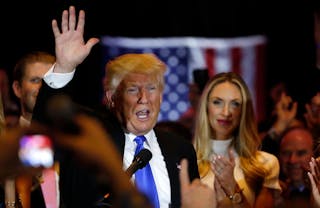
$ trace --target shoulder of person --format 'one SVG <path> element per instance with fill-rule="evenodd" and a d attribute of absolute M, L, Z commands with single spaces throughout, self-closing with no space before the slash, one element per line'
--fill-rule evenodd
<path fill-rule="evenodd" d="M 263 151 L 257 151 L 257 154 L 256 154 L 258 161 L 260 161 L 265 167 L 274 168 L 279 166 L 279 162 L 277 157 L 274 155 L 270 153 Z"/>

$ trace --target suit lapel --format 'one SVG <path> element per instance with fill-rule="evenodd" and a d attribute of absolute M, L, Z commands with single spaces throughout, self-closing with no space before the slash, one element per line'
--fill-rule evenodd
<path fill-rule="evenodd" d="M 168 133 L 163 131 L 155 130 L 155 131 L 161 151 L 165 161 L 169 177 L 171 190 L 171 203 L 172 207 L 176 207 L 173 205 L 176 205 L 180 204 L 180 190 L 179 171 L 178 166 L 180 162 L 177 153 L 176 143 L 172 137 L 173 136 Z"/>

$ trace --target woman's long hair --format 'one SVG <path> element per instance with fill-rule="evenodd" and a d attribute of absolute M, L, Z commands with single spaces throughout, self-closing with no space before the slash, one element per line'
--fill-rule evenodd
<path fill-rule="evenodd" d="M 255 191 L 261 187 L 266 172 L 262 165 L 257 160 L 256 155 L 260 145 L 260 139 L 258 133 L 252 99 L 248 88 L 243 79 L 238 74 L 231 72 L 221 73 L 216 75 L 210 80 L 208 82 L 204 90 L 200 99 L 197 113 L 195 131 L 194 140 L 194 144 L 197 154 L 200 177 L 202 177 L 206 175 L 210 169 L 210 159 L 211 149 L 210 140 L 215 138 L 215 134 L 214 129 L 212 129 L 209 122 L 208 111 L 209 96 L 214 87 L 222 83 L 227 82 L 234 84 L 240 90 L 243 102 L 242 101 L 241 117 L 239 125 L 235 130 L 233 135 L 233 139 L 231 143 L 240 158 L 240 165 L 244 173 L 247 182 Z"/>

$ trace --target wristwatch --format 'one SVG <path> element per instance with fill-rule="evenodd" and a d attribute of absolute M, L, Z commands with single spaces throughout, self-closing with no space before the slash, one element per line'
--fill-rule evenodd
<path fill-rule="evenodd" d="M 242 193 L 243 189 L 239 189 L 241 190 L 237 191 L 233 194 L 228 196 L 232 203 L 235 204 L 240 204 L 242 201 Z"/>

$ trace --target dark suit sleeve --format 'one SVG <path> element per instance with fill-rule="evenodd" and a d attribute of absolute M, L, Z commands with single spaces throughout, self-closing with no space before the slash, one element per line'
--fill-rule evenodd
<path fill-rule="evenodd" d="M 89 171 L 82 167 L 82 165 L 73 160 L 72 155 L 55 147 L 55 156 L 57 161 L 58 159 L 60 166 L 60 178 L 59 182 L 60 194 L 60 201 L 61 207 L 94 207 L 93 204 L 100 194 L 96 182 L 95 175 Z M 60 89 L 54 89 L 49 86 L 43 81 L 42 86 L 37 97 L 36 104 L 34 108 L 32 122 L 36 121 L 42 124 L 49 125 L 50 128 L 53 128 L 49 124 L 46 112 L 46 108 L 52 97 L 56 95 L 68 95 L 71 99 L 75 99 L 73 91 L 73 84 L 72 80 L 68 85 Z M 38 203 L 37 201 L 33 201 L 32 204 Z"/>
<path fill-rule="evenodd" d="M 181 159 L 186 158 L 189 164 L 189 172 L 190 180 L 192 180 L 199 177 L 199 175 L 196 154 L 193 145 L 188 141 L 182 138 L 178 135 L 160 130 L 155 130 L 160 148 L 165 160 L 166 165 L 169 176 L 171 189 L 171 206 L 172 208 L 176 207 L 180 207 L 180 203 L 181 197 L 180 190 L 179 167 Z"/>
<path fill-rule="evenodd" d="M 39 91 L 35 105 L 33 110 L 33 114 L 32 121 L 37 121 L 43 123 L 47 123 L 47 120 L 45 112 L 46 112 L 46 108 L 51 98 L 56 95 L 65 95 L 69 96 L 72 100 L 76 99 L 76 97 L 73 92 L 74 90 L 74 85 L 73 81 L 69 82 L 65 87 L 58 89 L 54 89 L 49 86 L 43 81 L 42 80 L 42 85 Z"/>

